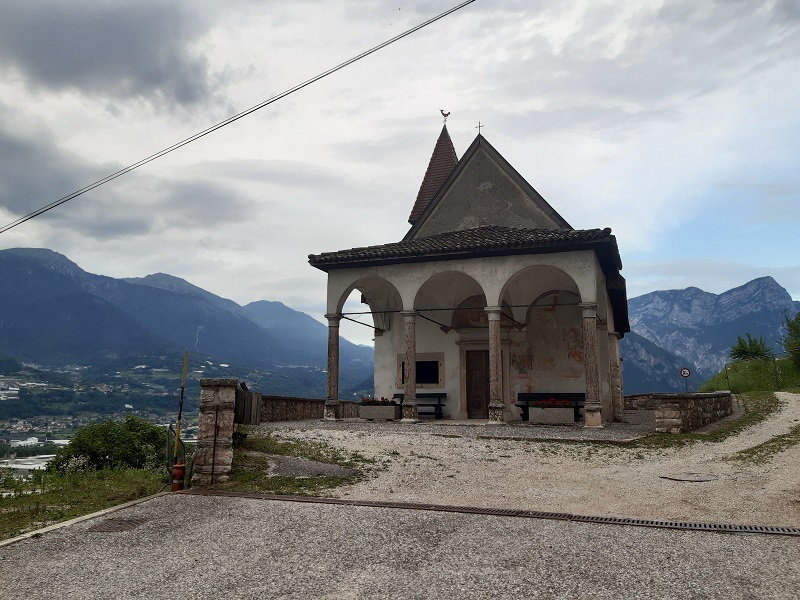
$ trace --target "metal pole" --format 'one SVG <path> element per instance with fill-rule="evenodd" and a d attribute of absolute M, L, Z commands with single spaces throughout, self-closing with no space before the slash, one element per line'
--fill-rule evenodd
<path fill-rule="evenodd" d="M 775 381 L 776 391 L 780 389 L 779 372 L 777 368 L 777 357 L 773 357 L 773 366 Z"/>
<path fill-rule="evenodd" d="M 179 438 L 181 422 L 183 398 L 184 398 L 185 380 L 188 357 L 188 351 L 185 351 L 184 356 L 180 391 L 179 408 L 176 427 L 175 439 L 173 453 L 173 464 L 177 458 L 179 443 Z"/>

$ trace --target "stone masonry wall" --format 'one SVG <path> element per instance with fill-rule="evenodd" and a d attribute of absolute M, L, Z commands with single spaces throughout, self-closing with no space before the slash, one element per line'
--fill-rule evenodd
<path fill-rule="evenodd" d="M 201 388 L 198 427 L 198 444 L 192 458 L 192 485 L 202 487 L 227 478 L 231 470 L 233 454 L 232 442 L 234 426 L 235 392 L 237 383 L 237 379 L 200 379 Z"/>
<path fill-rule="evenodd" d="M 322 419 L 324 415 L 324 408 L 325 400 L 294 397 L 271 396 L 263 395 L 261 403 L 261 421 L 279 421 L 313 419 Z M 339 402 L 337 418 L 358 418 L 358 404 L 353 402 Z"/>
<path fill-rule="evenodd" d="M 656 422 L 656 432 L 667 433 L 683 433 L 697 429 L 731 414 L 733 409 L 732 394 L 728 391 L 705 393 L 686 393 L 642 394 L 625 398 L 625 408 L 630 409 L 655 410 Z"/>

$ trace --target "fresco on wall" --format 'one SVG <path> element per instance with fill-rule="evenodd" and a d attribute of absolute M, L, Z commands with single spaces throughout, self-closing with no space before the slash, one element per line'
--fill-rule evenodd
<path fill-rule="evenodd" d="M 528 310 L 526 327 L 521 334 L 512 335 L 511 352 L 511 373 L 513 393 L 528 392 L 573 391 L 581 391 L 583 384 L 582 313 L 576 295 L 568 292 L 558 292 L 540 298 Z M 568 385 L 566 390 L 564 380 L 575 382 Z"/>

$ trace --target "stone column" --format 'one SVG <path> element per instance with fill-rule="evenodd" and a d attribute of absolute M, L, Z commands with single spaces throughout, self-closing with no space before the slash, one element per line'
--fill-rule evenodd
<path fill-rule="evenodd" d="M 484 307 L 488 317 L 489 357 L 489 424 L 503 424 L 505 404 L 503 399 L 502 386 L 502 355 L 500 333 L 501 313 L 502 309 L 498 306 Z"/>
<path fill-rule="evenodd" d="M 621 416 L 624 409 L 624 400 L 622 382 L 621 364 L 619 353 L 619 340 L 621 336 L 618 332 L 608 332 L 609 340 L 609 347 L 610 367 L 612 402 L 615 419 Z"/>
<path fill-rule="evenodd" d="M 192 485 L 202 487 L 227 479 L 232 467 L 235 400 L 237 379 L 200 379 L 201 388 L 198 424 L 198 443 L 192 458 L 193 463 Z"/>
<path fill-rule="evenodd" d="M 326 314 L 325 316 L 328 320 L 328 346 L 327 377 L 326 396 L 324 410 L 324 420 L 336 420 L 339 416 L 338 382 L 339 378 L 339 325 L 341 318 L 341 314 Z"/>
<path fill-rule="evenodd" d="M 404 340 L 405 344 L 404 361 L 404 392 L 402 422 L 416 423 L 418 420 L 418 410 L 416 398 L 416 358 L 415 311 L 405 311 L 402 313 L 404 320 Z"/>
<path fill-rule="evenodd" d="M 597 303 L 581 303 L 580 306 L 583 312 L 583 342 L 585 377 L 585 395 L 586 399 L 584 423 L 584 427 L 602 428 L 602 417 L 600 393 L 600 383 L 598 361 L 597 332 Z"/>

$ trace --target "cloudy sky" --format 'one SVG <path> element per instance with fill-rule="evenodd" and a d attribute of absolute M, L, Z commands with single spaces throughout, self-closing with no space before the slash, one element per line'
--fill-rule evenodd
<path fill-rule="evenodd" d="M 611 227 L 618 238 L 630 298 L 654 290 L 694 286 L 717 293 L 769 274 L 800 300 L 800 167 L 800 0 L 677 0 L 628 2 L 587 0 L 477 0 L 470 5 L 370 57 L 167 156 L 0 235 L 0 248 L 45 247 L 62 253 L 88 271 L 119 278 L 167 272 L 242 304 L 261 299 L 276 300 L 320 318 L 324 310 L 325 274 L 307 265 L 307 254 L 401 240 L 408 228 L 407 219 L 442 123 L 439 108 L 452 112 L 447 125 L 460 157 L 483 123 L 482 133 L 575 228 Z M 285 90 L 456 5 L 460 0 L 236 0 L 0 1 L 0 226 Z M 344 336 L 368 343 L 370 330 L 352 324 Z"/>

